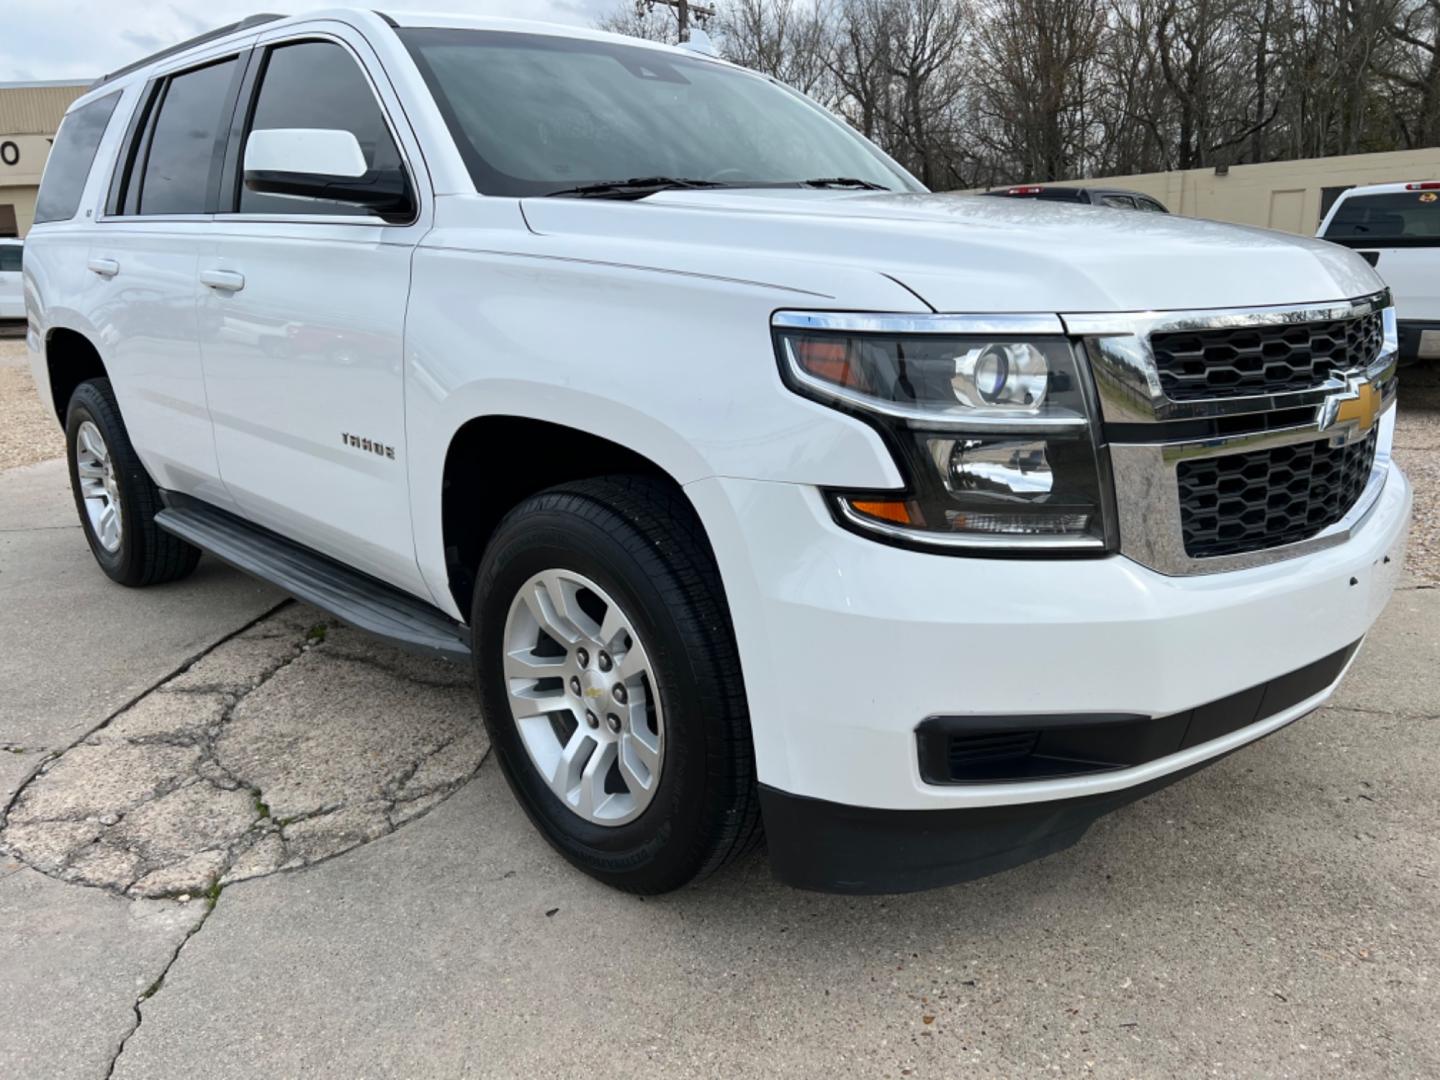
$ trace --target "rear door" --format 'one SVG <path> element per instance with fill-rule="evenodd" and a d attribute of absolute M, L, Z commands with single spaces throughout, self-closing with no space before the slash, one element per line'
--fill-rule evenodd
<path fill-rule="evenodd" d="M 218 245 L 201 257 L 201 325 L 206 378 L 220 466 L 227 485 L 245 517 L 393 585 L 429 597 L 416 565 L 406 465 L 403 338 L 413 249 L 425 230 L 429 207 L 421 157 L 386 80 L 373 77 L 379 63 L 359 33 L 329 23 L 323 32 L 283 31 L 260 39 L 226 165 L 221 211 L 215 222 Z M 252 131 L 277 128 L 343 130 L 354 133 L 371 169 L 404 168 L 416 201 L 412 220 L 390 222 L 353 205 L 251 192 L 243 185 L 243 146 Z"/>
<path fill-rule="evenodd" d="M 1322 228 L 1322 237 L 1364 253 L 1391 290 L 1400 321 L 1413 322 L 1440 322 L 1440 187 L 1418 184 L 1409 189 L 1342 195 Z"/>
<path fill-rule="evenodd" d="M 88 268 L 102 287 L 91 318 L 135 448 L 158 484 L 226 507 L 231 504 L 219 474 L 201 364 L 197 315 L 200 257 L 214 251 L 211 218 L 220 167 L 247 51 L 232 49 L 152 78 L 130 125 L 105 206 L 89 250 Z"/>

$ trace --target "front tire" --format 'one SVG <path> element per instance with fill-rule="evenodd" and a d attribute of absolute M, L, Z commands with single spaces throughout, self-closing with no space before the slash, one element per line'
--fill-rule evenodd
<path fill-rule="evenodd" d="M 761 833 L 748 714 L 733 632 L 715 564 L 698 521 L 680 491 L 647 477 L 607 477 L 559 486 L 527 499 L 503 519 L 480 564 L 472 618 L 476 671 L 485 721 L 503 773 L 531 820 L 562 855 L 591 876 L 623 890 L 649 894 L 670 891 L 711 872 L 756 844 Z"/>
<path fill-rule="evenodd" d="M 71 484 L 81 525 L 98 565 L 112 580 L 132 588 L 186 578 L 196 567 L 201 550 L 160 529 L 153 520 L 161 508 L 159 492 L 133 449 L 108 378 L 88 380 L 75 389 L 68 406 L 66 423 L 67 453 Z"/>

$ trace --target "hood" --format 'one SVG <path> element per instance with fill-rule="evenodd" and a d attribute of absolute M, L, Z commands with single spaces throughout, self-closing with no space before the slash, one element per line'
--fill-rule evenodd
<path fill-rule="evenodd" d="M 664 192 L 639 201 L 557 198 L 524 200 L 523 209 L 530 228 L 540 234 L 633 243 L 666 260 L 666 269 L 691 270 L 702 254 L 754 262 L 754 279 L 805 289 L 807 264 L 870 270 L 901 282 L 938 312 L 1091 312 L 1256 306 L 1334 300 L 1368 294 L 1384 287 L 1380 279 L 1358 254 L 1325 242 L 1273 231 L 1138 211 L 966 195 L 738 189 Z"/>

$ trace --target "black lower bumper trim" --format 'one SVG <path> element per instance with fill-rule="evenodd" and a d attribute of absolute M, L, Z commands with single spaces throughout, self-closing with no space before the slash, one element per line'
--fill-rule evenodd
<path fill-rule="evenodd" d="M 1399 350 L 1400 359 L 1407 361 L 1419 359 L 1420 345 L 1422 333 L 1427 331 L 1440 333 L 1440 321 L 1398 320 Z"/>
<path fill-rule="evenodd" d="M 1156 717 L 1126 714 L 987 715 L 937 716 L 923 720 L 916 730 L 920 775 L 929 784 L 940 785 L 1009 782 L 1070 777 L 1134 767 L 1223 736 L 1288 710 L 1335 683 L 1359 647 L 1358 641 L 1316 661 L 1263 683 L 1179 713 Z"/>
<path fill-rule="evenodd" d="M 760 797 L 772 868 L 779 880 L 799 888 L 830 892 L 869 894 L 908 892 L 985 877 L 1072 846 L 1096 819 L 1227 756 L 1220 754 L 1152 781 L 1110 792 L 1058 800 L 942 810 L 893 810 L 858 807 L 792 794 L 761 784 Z M 1153 719 L 1133 716 L 1015 717 L 1015 728 L 995 728 L 995 718 L 953 718 L 932 727 L 932 738 L 981 733 L 991 740 L 965 761 L 986 778 L 1034 779 L 1051 766 L 1029 759 L 1056 733 L 1072 742 L 1064 756 L 1070 766 L 1127 767 L 1161 756 L 1213 740 L 1309 700 L 1337 680 L 1361 643 L 1357 642 L 1296 671 L 1181 714 Z M 955 765 L 936 750 L 929 768 L 936 771 Z M 1008 742 L 993 737 L 1019 735 L 1018 729 L 1029 729 L 1037 738 Z M 926 771 L 925 743 L 922 739 L 921 771 Z"/>
<path fill-rule="evenodd" d="M 761 784 L 760 797 L 772 871 L 781 882 L 800 889 L 862 895 L 912 892 L 985 877 L 1043 857 L 1073 845 L 1098 818 L 1199 770 L 1217 757 L 1146 783 L 1117 791 L 1063 800 L 949 810 L 884 810 L 852 806 L 795 795 Z"/>

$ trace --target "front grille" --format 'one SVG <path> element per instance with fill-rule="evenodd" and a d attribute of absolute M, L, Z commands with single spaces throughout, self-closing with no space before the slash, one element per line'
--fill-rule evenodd
<path fill-rule="evenodd" d="M 1182 533 L 1186 554 L 1193 558 L 1207 558 L 1261 550 L 1308 539 L 1345 516 L 1363 492 L 1375 458 L 1377 435 L 1373 430 L 1366 439 L 1338 447 L 1322 440 L 1239 454 L 1180 462 L 1177 468 Z"/>
<path fill-rule="evenodd" d="M 1382 316 L 1376 312 L 1352 319 L 1284 325 L 1155 333 L 1150 340 L 1163 390 L 1169 399 L 1176 401 L 1258 395 L 1304 390 L 1322 383 L 1332 375 L 1365 368 L 1378 356 L 1383 340 Z"/>

